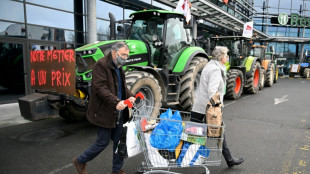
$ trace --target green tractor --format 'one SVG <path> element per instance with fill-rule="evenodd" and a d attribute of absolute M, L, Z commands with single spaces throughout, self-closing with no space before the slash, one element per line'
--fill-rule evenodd
<path fill-rule="evenodd" d="M 257 93 L 259 91 L 259 87 L 262 81 L 261 78 L 261 73 L 262 71 L 261 66 L 262 56 L 260 51 L 254 47 L 252 47 L 252 39 L 247 37 L 239 36 L 224 36 L 220 37 L 211 37 L 211 46 L 226 46 L 229 50 L 228 54 L 230 58 L 229 57 L 229 62 L 226 63 L 227 71 L 227 78 L 226 91 L 225 98 L 234 100 L 239 98 L 244 90 L 245 92 L 253 94 Z"/>
<path fill-rule="evenodd" d="M 208 62 L 208 58 L 207 54 L 201 47 L 197 46 L 191 30 L 196 25 L 192 20 L 190 24 L 186 23 L 184 15 L 180 13 L 158 10 L 145 10 L 132 13 L 130 16 L 132 20 L 130 28 L 124 40 L 116 40 L 102 41 L 89 44 L 76 49 L 76 60 L 77 64 L 76 75 L 76 86 L 77 90 L 75 96 L 66 96 L 60 107 L 59 115 L 64 118 L 69 120 L 73 120 L 85 118 L 87 106 L 90 95 L 92 75 L 92 70 L 95 63 L 109 53 L 112 44 L 118 41 L 123 41 L 128 44 L 130 51 L 130 55 L 124 67 L 126 74 L 126 84 L 132 93 L 141 92 L 147 100 L 147 105 L 151 106 L 149 112 L 153 116 L 158 116 L 158 111 L 152 108 L 159 107 L 170 107 L 190 111 L 193 104 L 195 90 L 199 84 L 201 71 Z M 115 28 L 115 21 L 111 20 L 110 28 Z M 115 31 L 111 30 L 111 37 L 115 36 Z"/>
<path fill-rule="evenodd" d="M 278 73 L 277 69 L 276 61 L 274 61 L 274 57 L 273 52 L 267 52 L 267 47 L 264 45 L 253 45 L 252 47 L 254 55 L 261 58 L 261 69 L 262 67 L 261 74 L 260 89 L 263 89 L 264 86 L 271 87 L 277 79 L 278 77 Z"/>
<path fill-rule="evenodd" d="M 273 70 L 273 82 L 272 84 L 271 81 L 270 82 L 271 78 L 272 77 L 267 77 L 266 81 L 269 81 L 266 85 L 271 87 L 273 83 L 276 83 L 277 83 L 278 80 L 279 70 L 277 63 L 277 60 L 274 53 L 274 48 L 271 46 L 269 51 L 266 52 L 265 57 L 266 62 L 265 64 L 268 65 L 267 68 L 265 66 L 264 68 L 270 71 Z M 269 73 L 270 75 L 268 76 L 271 76 L 271 72 Z M 263 61 L 263 65 L 264 67 L 264 62 Z M 266 74 L 267 76 L 269 75 L 267 74 Z"/>

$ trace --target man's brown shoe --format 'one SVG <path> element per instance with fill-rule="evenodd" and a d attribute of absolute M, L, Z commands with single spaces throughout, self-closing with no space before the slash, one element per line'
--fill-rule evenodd
<path fill-rule="evenodd" d="M 125 171 L 121 170 L 118 172 L 112 172 L 112 174 L 127 174 Z"/>
<path fill-rule="evenodd" d="M 73 162 L 78 173 L 79 174 L 87 174 L 86 168 L 86 164 L 82 164 L 77 161 L 77 158 L 73 158 Z"/>

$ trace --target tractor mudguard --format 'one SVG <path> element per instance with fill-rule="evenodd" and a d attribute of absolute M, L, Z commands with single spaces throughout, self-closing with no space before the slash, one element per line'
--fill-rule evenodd
<path fill-rule="evenodd" d="M 246 72 L 246 67 L 244 66 L 230 66 L 229 70 L 230 69 L 237 69 L 240 70 L 244 75 Z"/>
<path fill-rule="evenodd" d="M 270 68 L 271 64 L 272 66 L 271 62 L 270 64 L 271 60 L 262 60 L 262 68 L 263 66 L 266 71 Z"/>
<path fill-rule="evenodd" d="M 300 66 L 304 68 L 308 68 L 310 65 L 309 63 L 300 63 Z"/>
<path fill-rule="evenodd" d="M 177 61 L 175 66 L 174 67 L 172 72 L 176 74 L 181 74 L 181 75 L 185 73 L 188 68 L 190 63 L 193 58 L 197 56 L 204 57 L 207 59 L 208 59 L 208 56 L 206 52 L 200 47 L 190 47 L 186 49 L 185 49 L 183 53 L 180 56 Z"/>
<path fill-rule="evenodd" d="M 260 59 L 256 57 L 250 56 L 245 59 L 247 60 L 245 60 L 243 65 L 246 67 L 246 76 L 250 76 L 253 69 L 254 65 L 256 62 L 257 61 L 261 62 L 260 61 Z"/>
<path fill-rule="evenodd" d="M 169 82 L 165 79 L 163 77 L 164 74 L 156 70 L 157 69 L 152 67 L 146 66 L 142 66 L 130 65 L 126 67 L 131 70 L 137 70 L 147 72 L 153 75 L 157 79 L 159 84 L 162 89 L 165 89 L 166 89 L 165 84 L 167 85 L 168 83 Z M 164 99 L 167 96 L 163 94 Z M 167 92 L 164 90 L 161 91 L 165 93 Z"/>

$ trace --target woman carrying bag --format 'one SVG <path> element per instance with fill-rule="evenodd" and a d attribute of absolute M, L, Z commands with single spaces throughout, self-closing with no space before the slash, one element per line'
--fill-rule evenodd
<path fill-rule="evenodd" d="M 212 60 L 206 65 L 202 71 L 200 81 L 198 88 L 195 93 L 195 101 L 191 113 L 191 121 L 195 122 L 199 122 L 201 123 L 205 122 L 207 104 L 213 95 L 214 96 L 218 92 L 220 96 L 221 103 L 223 104 L 223 97 L 225 93 L 226 81 L 226 68 L 225 63 L 229 60 L 229 56 L 227 54 L 228 50 L 227 47 L 217 46 L 212 53 Z M 235 166 L 233 165 L 238 165 L 245 161 L 243 158 L 233 158 L 227 145 L 225 136 L 224 134 L 223 148 L 222 153 L 229 168 Z"/>

